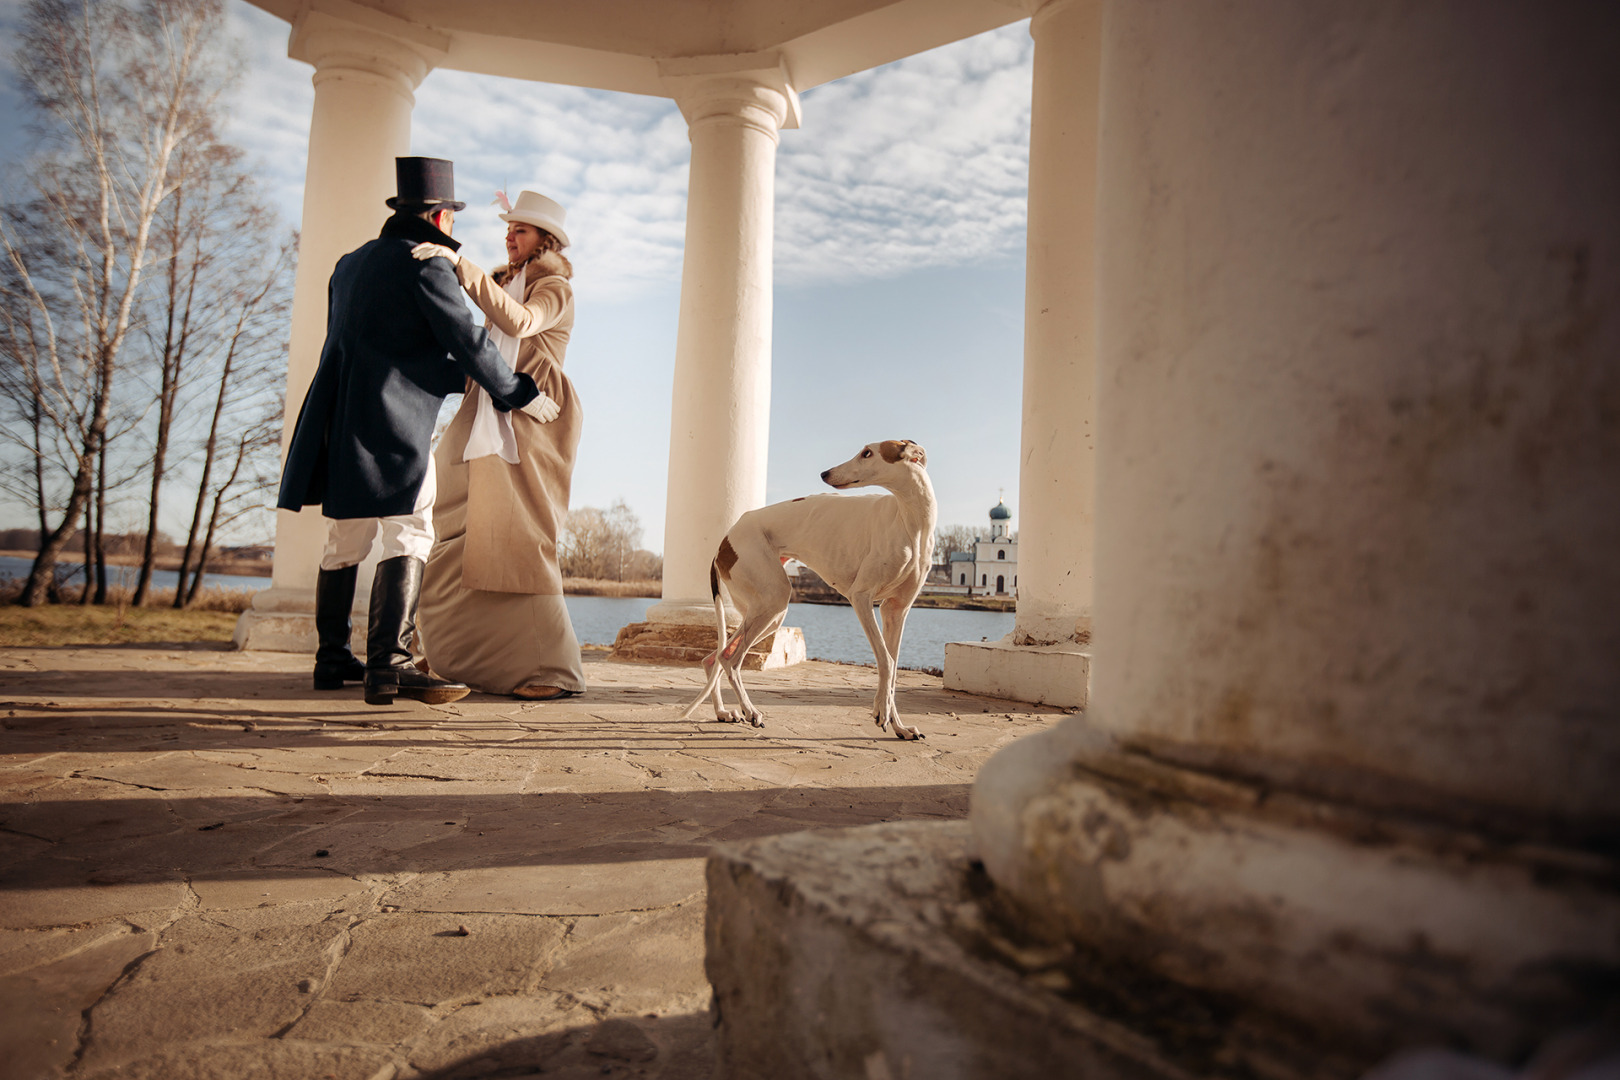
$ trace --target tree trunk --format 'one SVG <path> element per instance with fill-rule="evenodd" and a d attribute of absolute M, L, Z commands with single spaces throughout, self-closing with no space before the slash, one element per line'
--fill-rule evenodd
<path fill-rule="evenodd" d="M 96 588 L 94 601 L 98 605 L 106 605 L 108 597 L 107 565 L 105 536 L 106 486 L 106 447 L 104 441 L 98 454 L 97 483 L 94 538 L 96 556 L 95 563 Z"/>
<path fill-rule="evenodd" d="M 91 577 L 94 564 L 93 536 L 94 532 L 94 507 L 91 503 L 86 509 L 86 524 L 81 534 L 83 551 L 82 560 L 83 583 L 78 602 L 82 606 L 88 606 L 92 601 Z M 53 578 L 56 576 L 53 568 Z"/>

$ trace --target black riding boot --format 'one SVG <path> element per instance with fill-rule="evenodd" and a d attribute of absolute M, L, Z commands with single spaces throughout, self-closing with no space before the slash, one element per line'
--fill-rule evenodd
<path fill-rule="evenodd" d="M 410 556 L 399 556 L 379 562 L 377 566 L 371 593 L 364 692 L 365 702 L 374 705 L 391 705 L 397 695 L 431 704 L 440 704 L 458 700 L 471 692 L 465 684 L 442 680 L 418 670 L 411 663 L 411 643 L 414 636 L 417 606 L 424 565 L 422 561 Z"/>
<path fill-rule="evenodd" d="M 318 638 L 312 684 L 316 690 L 341 690 L 345 682 L 359 682 L 365 679 L 366 667 L 353 653 L 350 646 L 352 627 L 351 614 L 358 567 L 352 566 L 336 570 L 320 570 L 317 578 L 315 620 Z"/>

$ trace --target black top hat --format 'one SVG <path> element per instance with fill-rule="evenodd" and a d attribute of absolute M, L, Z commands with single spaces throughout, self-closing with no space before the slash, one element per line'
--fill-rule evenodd
<path fill-rule="evenodd" d="M 454 199 L 453 161 L 426 157 L 396 157 L 396 180 L 397 196 L 385 200 L 389 208 L 411 211 L 446 209 L 457 211 L 463 210 L 466 204 Z"/>

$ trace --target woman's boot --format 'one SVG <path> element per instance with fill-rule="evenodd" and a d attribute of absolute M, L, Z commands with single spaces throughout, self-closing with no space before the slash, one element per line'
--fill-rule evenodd
<path fill-rule="evenodd" d="M 417 606 L 424 565 L 422 561 L 412 556 L 400 556 L 381 561 L 377 566 L 371 593 L 364 695 L 368 705 L 391 705 L 398 696 L 432 704 L 440 704 L 458 700 L 471 692 L 465 684 L 439 679 L 414 667 L 411 661 L 411 644 L 414 636 Z"/>
<path fill-rule="evenodd" d="M 336 570 L 320 570 L 317 577 L 315 618 L 318 640 L 313 676 L 313 685 L 316 690 L 341 690 L 345 682 L 360 682 L 365 679 L 366 667 L 353 653 L 350 646 L 352 627 L 351 613 L 357 577 L 358 566 L 350 566 Z"/>

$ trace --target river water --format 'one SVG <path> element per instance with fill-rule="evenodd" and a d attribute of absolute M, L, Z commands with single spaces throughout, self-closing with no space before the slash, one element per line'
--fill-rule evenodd
<path fill-rule="evenodd" d="M 944 647 L 947 642 L 997 640 L 1013 630 L 1013 613 L 919 608 L 910 612 L 902 642 L 900 666 L 915 669 L 942 669 L 944 662 Z M 855 614 L 847 604 L 829 605 L 792 603 L 785 624 L 803 629 L 808 658 L 846 663 L 873 664 L 873 655 Z M 570 596 L 564 598 L 577 636 L 583 645 L 612 645 L 621 626 L 640 621 L 656 599 Z M 208 574 L 204 587 L 263 589 L 270 585 L 270 577 Z M 31 560 L 0 556 L 0 577 L 25 578 L 30 568 Z M 136 567 L 109 567 L 109 583 L 133 586 L 137 573 Z M 173 588 L 178 577 L 174 571 L 154 571 L 154 587 Z M 79 573 L 80 563 L 61 563 L 63 575 Z"/>

